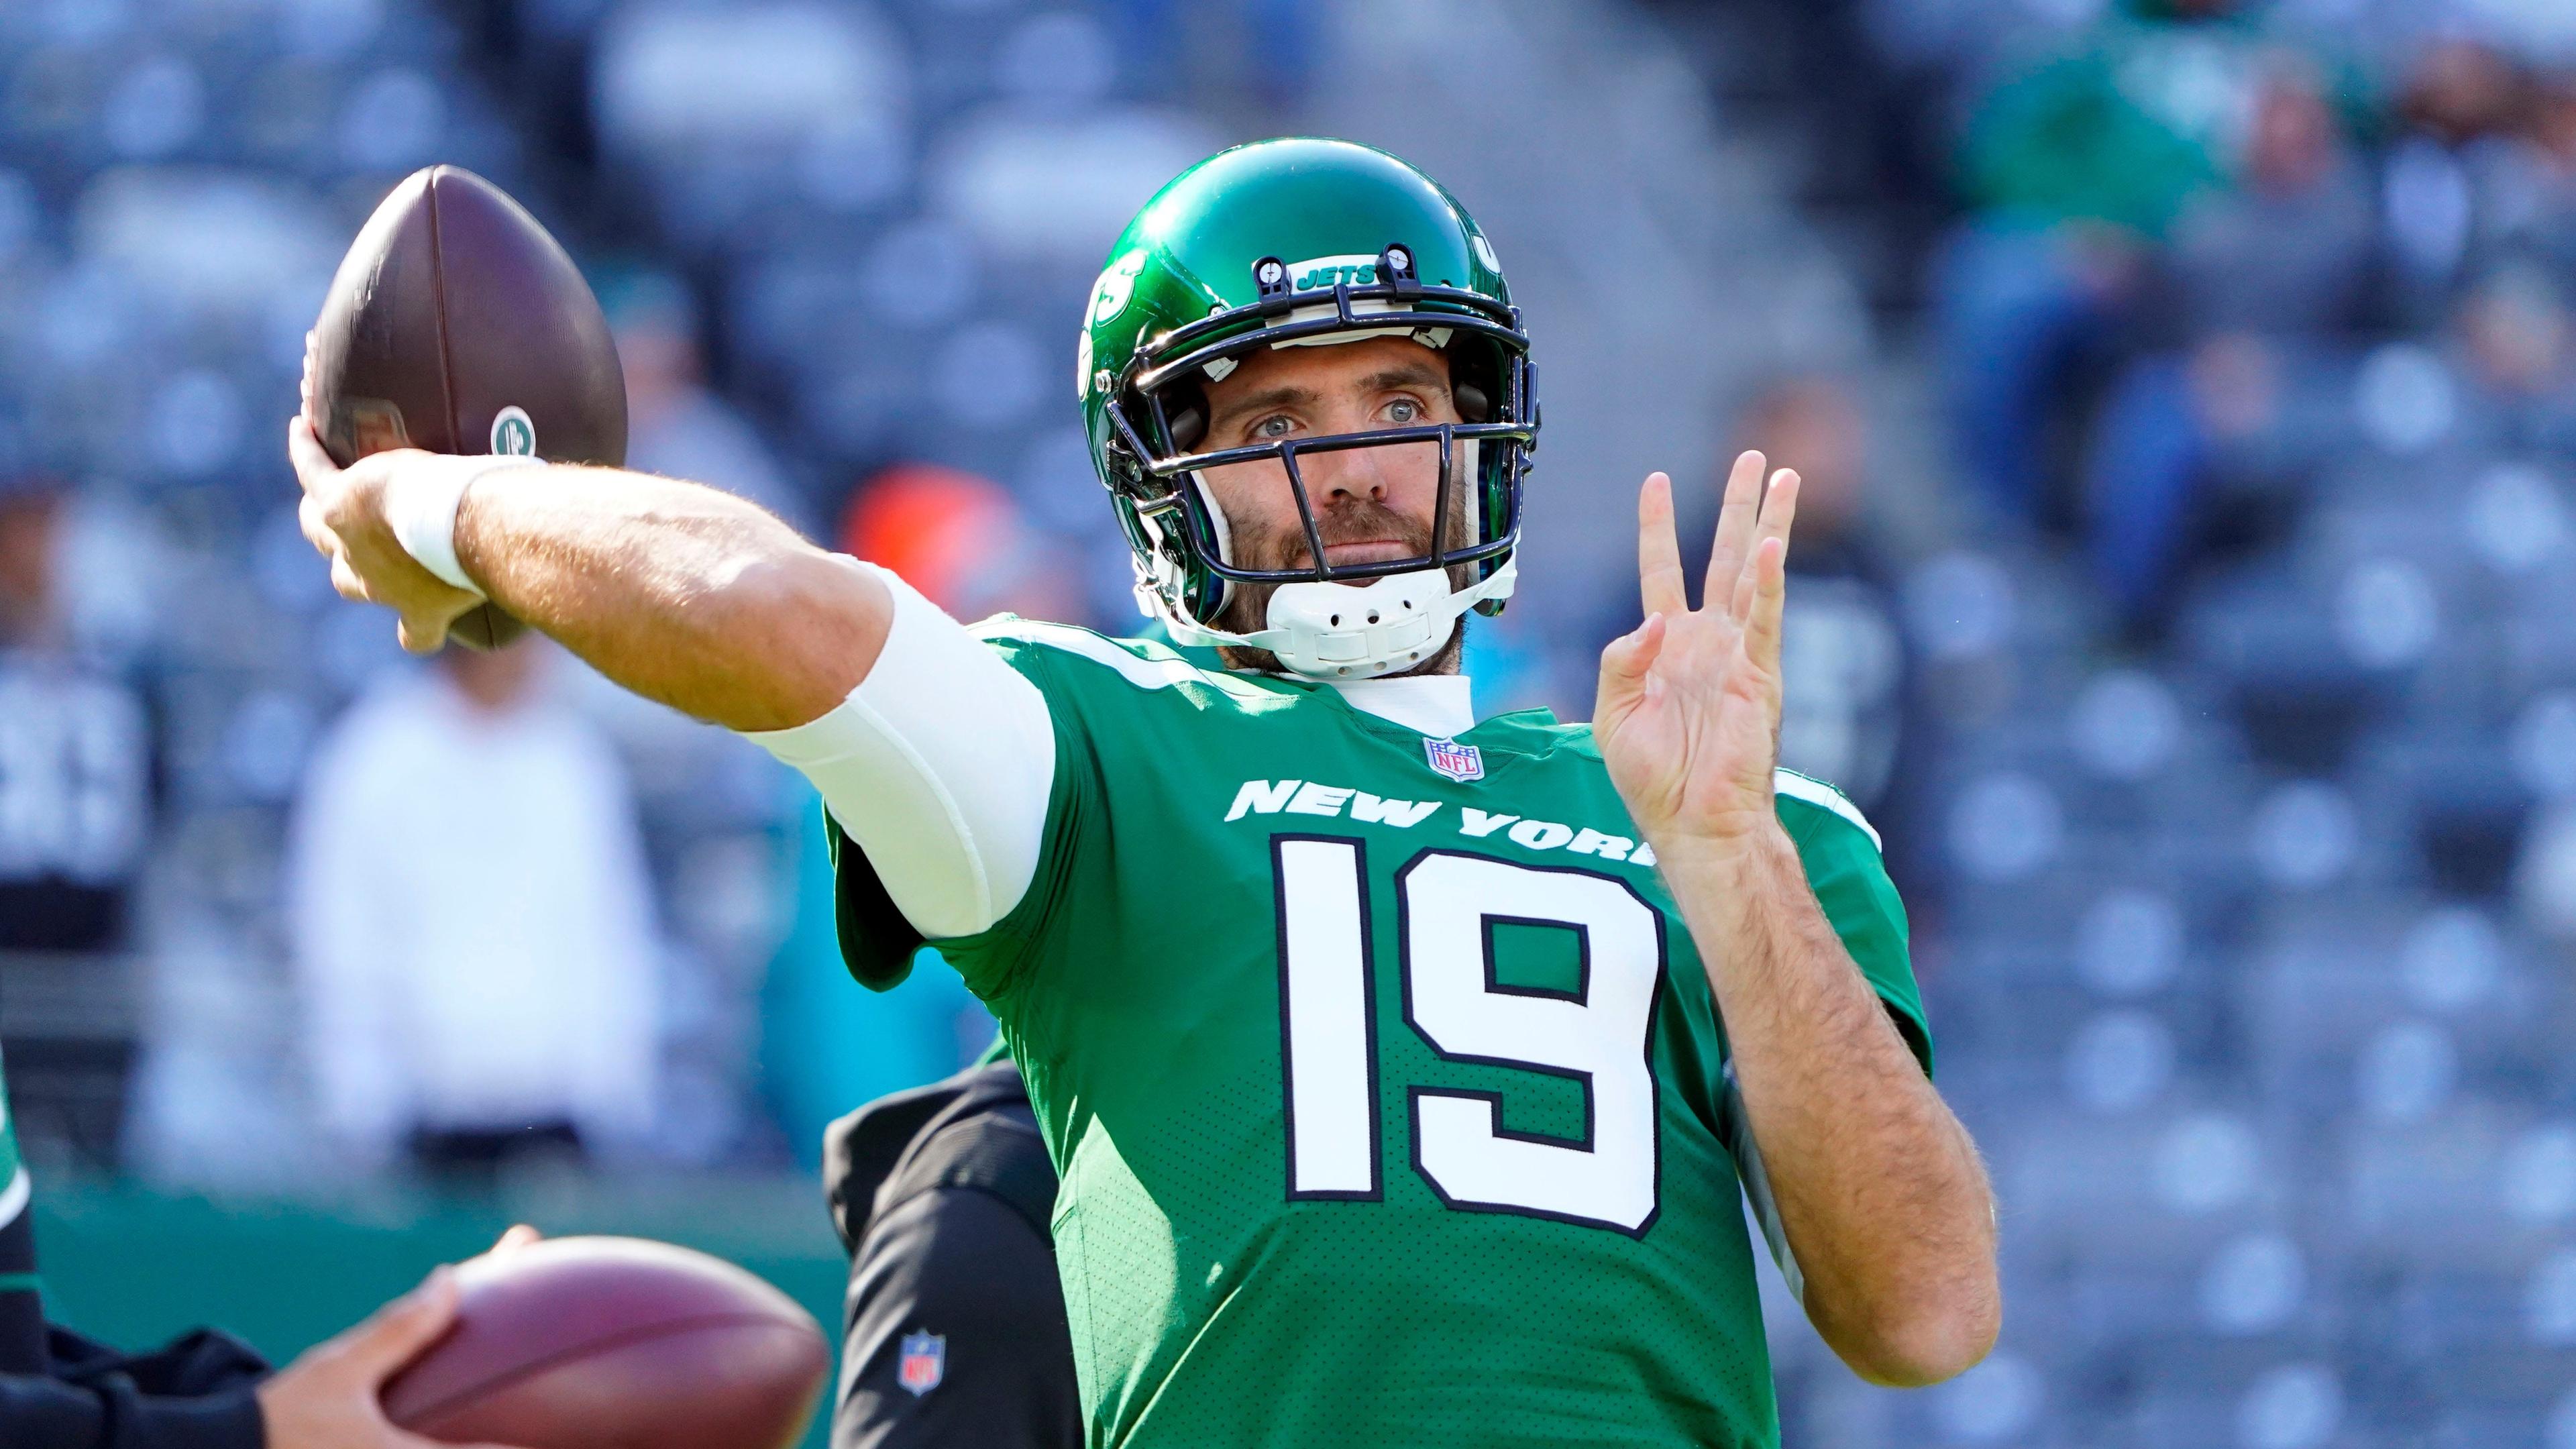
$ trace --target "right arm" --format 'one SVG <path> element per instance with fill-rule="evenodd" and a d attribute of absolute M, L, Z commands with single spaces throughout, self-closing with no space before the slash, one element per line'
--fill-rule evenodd
<path fill-rule="evenodd" d="M 446 488 L 471 475 L 455 507 L 454 548 L 465 573 L 496 605 L 569 648 L 613 681 L 649 699 L 738 731 L 774 731 L 808 723 L 840 704 L 867 675 L 885 641 L 894 606 L 884 581 L 810 544 L 759 506 L 703 485 L 614 469 L 555 465 L 491 468 L 492 461 L 394 449 L 338 469 L 300 417 L 291 428 L 290 447 L 305 494 L 301 516 L 306 536 L 331 558 L 341 593 L 396 609 L 405 646 L 421 653 L 440 648 L 449 625 L 480 602 L 473 593 L 442 581 L 405 551 L 388 519 L 389 494 Z"/>
<path fill-rule="evenodd" d="M 494 468 L 493 461 L 395 449 L 338 469 L 301 417 L 288 439 L 305 495 L 300 515 L 306 535 L 330 560 L 338 592 L 395 609 L 405 647 L 429 653 L 442 645 L 448 626 L 487 596 L 630 691 L 745 734 L 808 777 L 916 930 L 932 939 L 980 933 L 1012 910 L 1032 882 L 1055 776 L 1055 729 L 1043 694 L 952 619 L 891 575 L 818 549 L 758 506 L 699 484 L 610 469 L 553 465 Z M 452 501 L 454 562 L 481 594 L 446 583 L 407 551 L 388 516 L 427 497 Z"/>

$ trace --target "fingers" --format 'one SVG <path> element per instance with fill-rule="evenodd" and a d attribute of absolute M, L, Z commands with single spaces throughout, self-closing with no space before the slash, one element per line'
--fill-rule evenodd
<path fill-rule="evenodd" d="M 288 453 L 297 474 L 300 486 L 309 494 L 316 487 L 334 477 L 341 471 L 328 455 L 309 420 L 300 413 L 290 420 L 288 427 Z"/>
<path fill-rule="evenodd" d="M 488 1252 L 493 1256 L 511 1252 L 541 1240 L 542 1234 L 532 1225 L 521 1223 L 512 1226 L 504 1232 Z"/>
<path fill-rule="evenodd" d="M 1743 627 L 1743 647 L 1746 659 L 1767 678 L 1778 679 L 1785 594 L 1785 571 L 1786 539 L 1768 535 L 1757 542 L 1753 566 L 1745 572 L 1751 593 Z"/>
<path fill-rule="evenodd" d="M 327 557 L 335 551 L 336 539 L 323 518 L 321 505 L 315 497 L 308 493 L 303 497 L 298 506 L 299 527 L 303 535 L 316 550 Z"/>
<path fill-rule="evenodd" d="M 1687 612 L 1688 601 L 1676 534 L 1669 476 L 1660 471 L 1647 475 L 1639 498 L 1639 563 L 1642 604 L 1647 615 Z"/>
<path fill-rule="evenodd" d="M 1801 479 L 1794 470 L 1780 469 L 1772 475 L 1761 509 L 1754 547 L 1776 540 L 1781 544 L 1784 557 L 1795 514 Z M 1757 583 L 1755 569 L 1743 569 L 1735 586 L 1731 606 L 1732 617 L 1743 620 L 1754 599 Z"/>
<path fill-rule="evenodd" d="M 1756 521 L 1762 507 L 1762 481 L 1767 459 L 1760 451 L 1748 450 L 1736 457 L 1727 479 L 1704 586 L 1702 607 L 1716 607 L 1735 596 L 1747 552 L 1755 536 Z"/>
<path fill-rule="evenodd" d="M 1658 612 L 1649 615 L 1639 628 L 1612 641 L 1603 651 L 1601 665 L 1601 687 L 1604 694 L 1639 688 L 1660 654 L 1667 632 L 1667 616 Z"/>
<path fill-rule="evenodd" d="M 358 576 L 345 553 L 334 544 L 326 549 L 330 560 L 332 584 L 342 598 L 360 602 L 372 602 L 372 598 L 364 581 Z"/>
<path fill-rule="evenodd" d="M 459 1301 L 453 1270 L 442 1264 L 414 1291 L 392 1302 L 343 1337 L 338 1346 L 346 1364 L 377 1384 L 401 1369 L 448 1331 L 454 1322 Z"/>
<path fill-rule="evenodd" d="M 449 621 L 429 615 L 404 615 L 398 623 L 398 642 L 408 652 L 418 655 L 436 654 L 444 645 L 449 629 Z"/>

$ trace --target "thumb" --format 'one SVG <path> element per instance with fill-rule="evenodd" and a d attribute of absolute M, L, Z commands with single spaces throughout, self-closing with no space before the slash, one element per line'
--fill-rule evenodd
<path fill-rule="evenodd" d="M 1656 658 L 1660 655 L 1666 632 L 1666 619 L 1662 612 L 1649 615 L 1637 629 L 1612 641 L 1603 651 L 1601 659 L 1600 684 L 1605 694 L 1615 689 L 1623 692 L 1641 687 Z"/>
<path fill-rule="evenodd" d="M 341 1346 L 347 1362 L 371 1382 L 380 1383 L 401 1369 L 453 1327 L 460 1297 L 452 1268 L 441 1264 L 417 1289 L 387 1305 L 346 1335 Z"/>
<path fill-rule="evenodd" d="M 1665 616 L 1659 612 L 1650 615 L 1638 629 L 1613 641 L 1603 650 L 1593 715 L 1596 737 L 1615 733 L 1645 700 L 1649 672 L 1663 645 L 1665 634 Z"/>
<path fill-rule="evenodd" d="M 289 422 L 288 454 L 301 486 L 308 492 L 318 485 L 336 478 L 342 470 L 330 456 L 310 420 L 300 411 Z"/>

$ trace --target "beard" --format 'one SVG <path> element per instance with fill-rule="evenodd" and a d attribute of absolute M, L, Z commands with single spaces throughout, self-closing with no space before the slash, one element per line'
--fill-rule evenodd
<path fill-rule="evenodd" d="M 1430 521 L 1409 518 L 1384 504 L 1368 500 L 1350 500 L 1316 512 L 1316 529 L 1327 549 L 1338 543 L 1392 539 L 1402 542 L 1405 558 L 1429 558 L 1433 553 Z M 1240 567 L 1267 571 L 1312 568 L 1316 558 L 1303 528 L 1294 527 L 1236 531 L 1230 536 L 1229 561 Z M 1267 608 L 1279 584 L 1233 584 L 1215 626 L 1232 634 L 1250 634 L 1267 627 Z M 1457 672 L 1467 621 L 1462 614 L 1443 647 L 1430 658 L 1395 675 L 1431 675 Z M 1273 673 L 1287 673 L 1272 652 L 1262 649 L 1221 644 L 1218 655 L 1231 668 Z M 1454 591 L 1469 582 L 1473 566 L 1459 566 L 1449 570 L 1449 585 Z M 1453 534 L 1459 520 L 1453 510 Z"/>

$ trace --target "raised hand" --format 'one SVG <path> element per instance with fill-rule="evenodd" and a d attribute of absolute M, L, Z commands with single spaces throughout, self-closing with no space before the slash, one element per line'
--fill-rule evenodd
<path fill-rule="evenodd" d="M 1774 824 L 1773 778 L 1781 713 L 1780 635 L 1785 592 L 1785 558 L 1797 500 L 1798 475 L 1784 468 L 1764 481 L 1764 455 L 1748 450 L 1730 471 L 1700 607 L 1690 608 L 1675 528 L 1670 479 L 1660 471 L 1646 478 L 1639 501 L 1639 561 L 1644 623 L 1603 650 L 1593 733 L 1615 786 L 1659 856 L 1669 859 L 1696 848 L 1734 849 Z"/>

